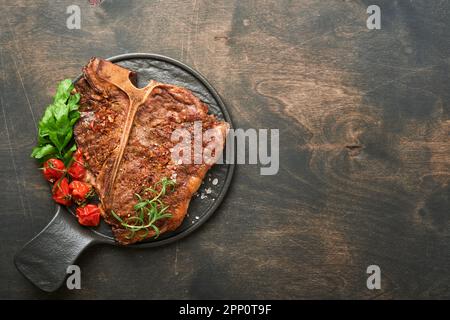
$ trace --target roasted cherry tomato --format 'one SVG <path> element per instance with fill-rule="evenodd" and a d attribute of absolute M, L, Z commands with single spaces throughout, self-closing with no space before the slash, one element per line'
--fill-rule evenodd
<path fill-rule="evenodd" d="M 93 192 L 92 187 L 90 184 L 85 182 L 74 180 L 69 185 L 70 193 L 72 197 L 73 200 L 77 203 L 81 203 L 91 196 Z"/>
<path fill-rule="evenodd" d="M 73 156 L 73 160 L 71 165 L 68 170 L 69 175 L 74 179 L 79 180 L 83 180 L 86 174 L 86 171 L 84 159 L 82 155 L 81 149 L 77 149 Z"/>
<path fill-rule="evenodd" d="M 80 162 L 83 158 L 82 152 L 81 148 L 77 148 L 77 149 L 73 154 L 73 158 L 77 160 L 80 160 Z"/>
<path fill-rule="evenodd" d="M 80 224 L 86 226 L 96 226 L 99 224 L 100 220 L 100 210 L 98 206 L 92 204 L 88 204 L 88 205 L 82 207 L 78 207 L 76 211 L 77 216 Z"/>
<path fill-rule="evenodd" d="M 59 179 L 64 175 L 66 169 L 63 162 L 62 161 L 58 159 L 53 158 L 48 160 L 44 163 L 43 169 L 43 173 L 46 180 L 52 183 L 53 183 Z"/>
<path fill-rule="evenodd" d="M 52 189 L 52 192 L 54 201 L 63 205 L 67 206 L 71 205 L 71 197 L 69 187 L 68 179 L 64 177 L 64 178 L 59 179 L 54 185 Z"/>

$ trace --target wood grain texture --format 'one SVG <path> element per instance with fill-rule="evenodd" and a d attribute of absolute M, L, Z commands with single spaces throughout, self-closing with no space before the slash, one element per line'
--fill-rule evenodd
<path fill-rule="evenodd" d="M 450 21 L 450 4 L 446 1 L 375 1 L 382 9 L 382 30 L 367 30 L 366 25 L 368 0 L 228 1 L 187 0 L 183 1 L 105 1 L 98 7 L 89 6 L 88 1 L 19 1 L 3 2 L 0 13 L 1 100 L 0 143 L 0 207 L 2 222 L 0 226 L 0 298 L 273 298 L 277 299 L 324 298 L 450 298 L 450 139 Z M 51 99 L 53 89 L 58 80 L 76 75 L 92 55 L 105 57 L 128 52 L 148 52 L 164 54 L 189 64 L 207 77 L 226 101 L 237 128 L 275 128 L 280 130 L 280 172 L 274 176 L 260 176 L 258 166 L 239 165 L 228 196 L 211 220 L 191 236 L 173 245 L 147 250 L 95 247 L 86 252 L 79 262 L 82 270 L 82 291 L 62 289 L 51 295 L 38 291 L 17 272 L 12 263 L 13 254 L 28 240 L 44 227 L 53 214 L 47 186 L 29 155 L 36 138 L 36 122 Z M 380 265 L 382 272 L 382 291 L 369 291 L 366 287 L 366 267 L 372 264 Z M 82 12 L 81 30 L 67 30 L 65 7 L 78 2 Z"/>

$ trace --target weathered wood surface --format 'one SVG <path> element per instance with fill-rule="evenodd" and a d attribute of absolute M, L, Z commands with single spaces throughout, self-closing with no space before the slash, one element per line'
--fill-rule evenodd
<path fill-rule="evenodd" d="M 310 0 L 222 1 L 193 0 L 137 1 L 106 1 L 98 7 L 89 6 L 87 1 L 3 1 L 0 13 L 1 100 L 0 187 L 0 298 L 7 298 L 427 298 L 450 298 L 450 214 L 449 210 L 450 142 L 450 4 L 446 1 L 314 1 Z M 128 52 L 149 52 L 167 55 L 191 65 L 206 76 L 226 100 L 237 128 L 280 128 L 280 172 L 274 176 L 261 176 L 257 166 L 239 166 L 227 198 L 212 219 L 190 237 L 167 247 L 145 250 L 93 247 L 79 261 L 82 271 L 82 291 L 62 289 L 50 295 L 36 289 L 15 270 L 11 259 L 17 250 L 46 225 L 53 213 L 48 188 L 29 153 L 35 142 L 36 123 L 50 100 L 55 83 L 63 78 L 75 76 L 92 55 L 105 57 Z M 372 264 L 380 265 L 382 272 L 382 291 L 369 291 L 366 287 L 366 267 Z M 67 30 L 65 7 L 78 2 L 82 12 L 81 30 Z M 366 29 L 367 7 L 375 2 L 382 8 L 382 30 Z"/>

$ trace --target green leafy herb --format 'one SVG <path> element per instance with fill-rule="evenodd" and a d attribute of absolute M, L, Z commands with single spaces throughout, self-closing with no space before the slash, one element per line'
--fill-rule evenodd
<path fill-rule="evenodd" d="M 155 239 L 159 236 L 160 232 L 159 228 L 155 225 L 155 222 L 161 219 L 173 217 L 171 213 L 167 212 L 168 206 L 164 204 L 161 198 L 167 194 L 169 190 L 173 190 L 175 185 L 175 181 L 165 177 L 155 184 L 153 188 L 147 188 L 143 190 L 142 194 L 152 194 L 153 198 L 149 199 L 145 199 L 140 194 L 136 193 L 135 195 L 138 201 L 135 205 L 134 209 L 137 215 L 122 219 L 114 211 L 110 211 L 117 221 L 119 221 L 122 226 L 129 230 L 128 239 L 133 238 L 137 231 L 142 231 L 139 236 L 145 238 L 152 228 L 155 232 Z"/>
<path fill-rule="evenodd" d="M 65 79 L 59 83 L 54 99 L 53 103 L 47 107 L 42 118 L 39 123 L 38 134 L 38 146 L 33 149 L 31 156 L 41 161 L 54 157 L 63 160 L 66 164 L 70 161 L 72 154 L 76 149 L 76 144 L 72 142 L 73 132 L 73 126 L 81 115 L 78 111 L 80 96 L 78 93 L 72 94 L 74 86 L 70 79 Z"/>

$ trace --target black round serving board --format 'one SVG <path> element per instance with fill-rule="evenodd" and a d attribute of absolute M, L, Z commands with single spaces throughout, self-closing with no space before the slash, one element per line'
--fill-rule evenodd
<path fill-rule="evenodd" d="M 68 208 L 57 205 L 55 215 L 48 225 L 20 251 L 15 256 L 14 262 L 19 271 L 39 288 L 46 291 L 55 291 L 65 280 L 67 266 L 74 263 L 77 258 L 85 248 L 100 243 L 119 245 L 114 239 L 110 227 L 102 220 L 98 227 L 92 228 L 80 226 L 76 219 L 73 208 Z M 171 58 L 156 54 L 138 53 L 132 53 L 112 57 L 108 60 L 136 72 L 139 87 L 145 87 L 150 80 L 182 86 L 190 90 L 205 103 L 209 106 L 209 112 L 226 121 L 233 128 L 232 121 L 224 103 L 216 91 L 202 75 L 188 66 Z M 187 215 L 179 228 L 172 232 L 166 233 L 155 239 L 151 239 L 126 247 L 141 248 L 154 247 L 170 243 L 180 239 L 194 231 L 208 219 L 215 211 L 223 200 L 230 185 L 234 170 L 234 164 L 216 164 L 210 169 L 197 193 L 192 197 Z"/>

